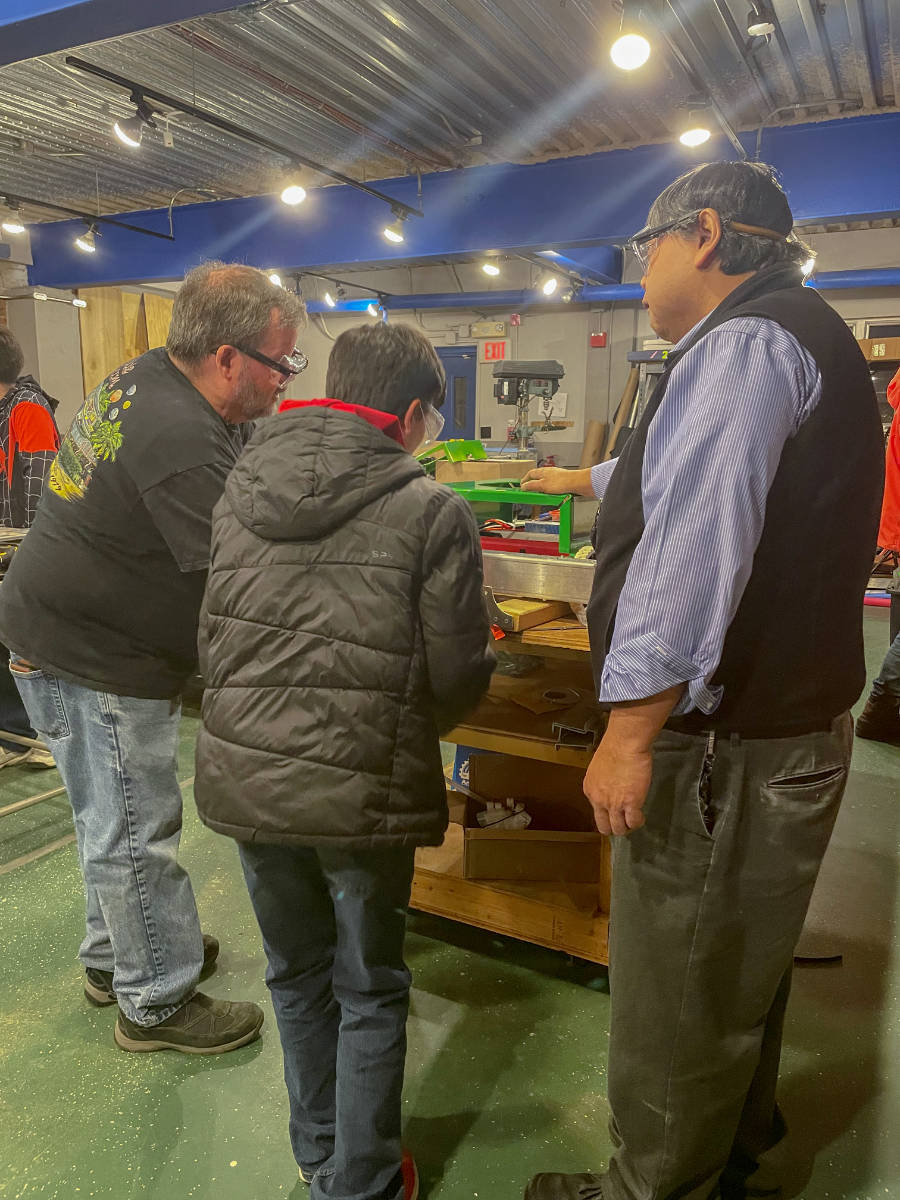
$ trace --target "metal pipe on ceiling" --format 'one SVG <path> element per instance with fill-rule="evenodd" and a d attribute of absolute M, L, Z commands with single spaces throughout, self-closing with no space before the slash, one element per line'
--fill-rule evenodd
<path fill-rule="evenodd" d="M 365 193 L 390 206 L 398 215 L 423 217 L 423 213 L 417 209 L 361 182 L 314 161 L 268 138 L 241 127 L 193 104 L 107 70 L 70 54 L 65 60 L 66 64 L 84 72 L 106 80 L 118 86 L 184 114 L 193 117 L 225 132 L 281 155 L 290 162 L 298 164 Z"/>

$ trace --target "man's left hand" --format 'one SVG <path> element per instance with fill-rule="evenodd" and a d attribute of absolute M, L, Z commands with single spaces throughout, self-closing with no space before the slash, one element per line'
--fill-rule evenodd
<path fill-rule="evenodd" d="M 601 834 L 624 835 L 644 825 L 643 807 L 652 779 L 652 752 L 648 749 L 634 749 L 623 747 L 607 735 L 598 746 L 584 779 L 583 789 L 594 810 L 595 823 Z"/>

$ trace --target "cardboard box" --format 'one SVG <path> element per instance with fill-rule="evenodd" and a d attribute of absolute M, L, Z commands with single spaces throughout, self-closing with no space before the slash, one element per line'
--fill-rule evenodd
<path fill-rule="evenodd" d="M 599 882 L 603 837 L 595 829 L 592 810 L 582 791 L 583 772 L 576 768 L 496 754 L 471 757 L 469 765 L 470 790 L 487 800 L 504 800 L 510 796 L 522 801 L 532 818 L 532 824 L 525 830 L 480 828 L 476 816 L 482 805 L 467 796 L 464 821 L 463 878 L 579 882 Z"/>
<path fill-rule="evenodd" d="M 491 481 L 501 479 L 520 479 L 537 465 L 537 459 L 515 459 L 508 457 L 502 457 L 458 462 L 438 461 L 435 465 L 435 478 L 437 482 L 448 483 Z"/>

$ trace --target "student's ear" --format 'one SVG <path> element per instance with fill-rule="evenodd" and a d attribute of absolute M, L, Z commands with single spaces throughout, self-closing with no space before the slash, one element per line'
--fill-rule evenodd
<path fill-rule="evenodd" d="M 403 416 L 400 420 L 404 443 L 408 448 L 417 441 L 421 441 L 421 428 L 424 424 L 424 416 L 421 402 L 417 397 L 411 403 Z"/>

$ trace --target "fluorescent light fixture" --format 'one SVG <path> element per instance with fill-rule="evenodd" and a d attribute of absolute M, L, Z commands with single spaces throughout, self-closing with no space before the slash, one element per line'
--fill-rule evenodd
<path fill-rule="evenodd" d="M 545 296 L 551 296 L 556 292 L 559 281 L 556 276 L 550 276 L 545 280 L 541 286 L 541 290 Z"/>
<path fill-rule="evenodd" d="M 284 188 L 281 194 L 281 199 L 284 204 L 291 206 L 295 206 L 300 204 L 306 199 L 307 193 L 304 187 L 298 184 L 290 184 Z"/>
<path fill-rule="evenodd" d="M 334 298 L 328 290 L 324 294 L 324 300 L 330 309 L 336 307 L 336 302 Z"/>
<path fill-rule="evenodd" d="M 772 35 L 775 31 L 775 25 L 770 13 L 765 5 L 754 3 L 749 11 L 747 21 L 747 34 L 752 37 Z"/>
<path fill-rule="evenodd" d="M 76 237 L 74 244 L 82 252 L 91 254 L 96 252 L 96 232 L 95 228 L 92 224 L 85 233 Z"/>
<path fill-rule="evenodd" d="M 118 139 L 125 145 L 132 148 L 138 148 L 141 144 L 144 120 L 138 115 L 135 116 L 115 122 L 113 128 Z"/>
<path fill-rule="evenodd" d="M 395 221 L 383 229 L 383 236 L 389 241 L 393 243 L 404 243 L 405 237 L 403 230 L 403 217 L 398 217 Z"/>
<path fill-rule="evenodd" d="M 280 287 L 283 286 L 281 277 L 278 273 L 273 271 L 267 275 L 269 280 L 274 286 Z"/>
<path fill-rule="evenodd" d="M 490 276 L 495 277 L 500 275 L 500 268 L 495 263 L 489 262 L 482 263 L 482 269 L 484 273 Z"/>
<path fill-rule="evenodd" d="M 631 71 L 641 67 L 648 61 L 651 51 L 651 47 L 647 38 L 640 34 L 634 33 L 630 33 L 620 36 L 611 47 L 610 56 L 614 64 L 622 70 Z"/>
<path fill-rule="evenodd" d="M 72 305 L 78 308 L 87 308 L 87 301 L 83 299 L 79 298 L 74 298 L 72 301 Z"/>
<path fill-rule="evenodd" d="M 809 278 L 812 274 L 816 265 L 816 257 L 810 257 L 802 264 L 801 269 L 804 278 Z"/>

